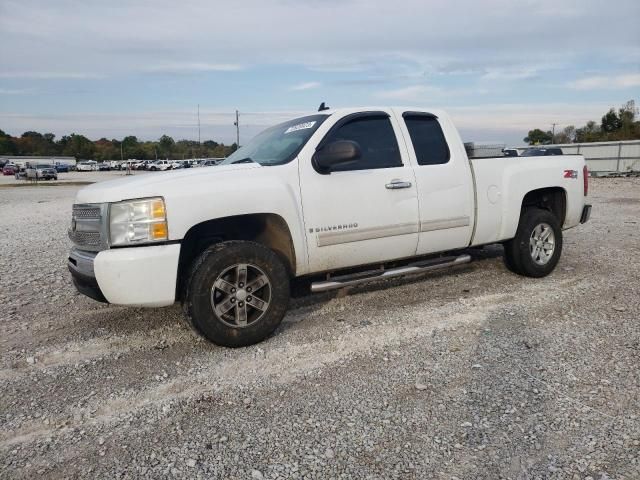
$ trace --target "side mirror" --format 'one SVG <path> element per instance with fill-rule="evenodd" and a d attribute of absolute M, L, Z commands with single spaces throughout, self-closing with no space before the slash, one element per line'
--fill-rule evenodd
<path fill-rule="evenodd" d="M 359 145 L 356 141 L 342 140 L 338 140 L 324 146 L 313 155 L 312 162 L 316 169 L 323 174 L 327 174 L 331 172 L 333 166 L 354 161 L 361 157 L 361 150 Z"/>

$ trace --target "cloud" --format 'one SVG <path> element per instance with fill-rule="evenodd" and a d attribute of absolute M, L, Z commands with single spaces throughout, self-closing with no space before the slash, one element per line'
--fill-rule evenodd
<path fill-rule="evenodd" d="M 495 63 L 498 68 L 513 69 L 556 59 L 571 60 L 581 56 L 588 58 L 622 53 L 638 45 L 637 20 L 640 10 L 637 0 L 617 0 L 614 8 L 603 9 L 598 0 L 583 0 L 579 5 L 559 6 L 557 0 L 485 0 L 461 0 L 457 2 L 413 0 L 386 3 L 355 1 L 337 2 L 304 2 L 278 1 L 250 0 L 219 4 L 206 0 L 188 0 L 184 9 L 169 0 L 130 0 L 126 2 L 88 2 L 37 0 L 23 1 L 5 0 L 0 17 L 0 41 L 3 63 L 23 72 L 36 64 L 46 71 L 54 71 L 60 62 L 69 71 L 84 71 L 88 64 L 94 72 L 111 75 L 134 72 L 146 65 L 182 72 L 184 59 L 215 59 L 213 63 L 199 62 L 191 65 L 194 71 L 224 71 L 237 68 L 238 58 L 244 64 L 274 64 L 303 65 L 315 71 L 327 73 L 359 72 L 387 62 L 389 55 L 412 57 L 427 65 L 447 60 L 462 64 L 480 61 Z M 603 24 L 616 25 L 616 35 L 604 35 L 594 45 L 593 35 Z M 309 21 L 323 29 L 322 42 L 309 33 Z M 527 10 L 527 20 L 522 21 L 522 12 Z M 566 29 L 568 18 L 572 28 Z"/>
<path fill-rule="evenodd" d="M 319 82 L 315 81 L 310 81 L 312 82 L 307 82 L 296 85 L 291 87 L 290 90 L 297 91 L 303 91 L 307 90 L 316 89 L 322 86 L 323 85 Z"/>
<path fill-rule="evenodd" d="M 550 130 L 552 124 L 556 122 L 556 130 L 571 125 L 578 127 L 582 126 L 589 120 L 599 119 L 610 107 L 609 103 L 601 102 L 584 102 L 579 104 L 565 103 L 526 103 L 502 103 L 452 107 L 446 109 L 461 132 L 464 141 L 494 141 L 521 145 L 523 139 L 528 131 L 534 128 Z"/>
<path fill-rule="evenodd" d="M 27 94 L 34 93 L 34 89 L 10 89 L 0 88 L 0 95 L 23 95 Z"/>
<path fill-rule="evenodd" d="M 70 72 L 42 71 L 12 71 L 8 72 L 0 72 L 0 78 L 11 79 L 29 79 L 48 80 L 59 79 L 74 80 L 97 79 L 102 78 L 102 75 L 92 73 Z"/>
<path fill-rule="evenodd" d="M 396 89 L 377 92 L 374 96 L 381 99 L 405 102 L 417 102 L 423 104 L 430 102 L 432 105 L 435 100 L 448 99 L 473 95 L 484 95 L 489 92 L 483 88 L 474 87 L 462 88 L 445 88 L 437 86 L 427 85 L 413 85 Z"/>
<path fill-rule="evenodd" d="M 155 140 L 165 133 L 176 139 L 198 139 L 196 111 L 175 110 L 114 113 L 82 113 L 41 115 L 16 113 L 4 114 L 0 112 L 0 125 L 11 126 L 3 130 L 14 135 L 30 130 L 53 132 L 59 137 L 73 132 L 80 133 L 90 138 L 121 138 L 127 135 L 135 135 L 142 140 Z M 492 141 L 520 145 L 528 130 L 535 128 L 550 129 L 553 122 L 559 129 L 569 125 L 582 126 L 589 120 L 597 119 L 611 107 L 608 103 L 583 103 L 578 105 L 567 103 L 524 103 L 490 103 L 479 105 L 451 107 L 445 108 L 461 132 L 464 141 Z M 308 110 L 283 110 L 240 111 L 240 128 L 241 142 L 245 142 L 265 128 L 309 113 Z M 235 112 L 203 108 L 200 112 L 202 138 L 231 143 L 235 141 Z M 424 98 L 418 103 L 425 104 Z"/>
<path fill-rule="evenodd" d="M 82 134 L 93 139 L 106 138 L 122 138 L 127 135 L 135 135 L 144 140 L 156 140 L 163 134 L 167 134 L 177 139 L 189 139 L 194 140 L 198 138 L 198 123 L 195 111 L 178 110 L 105 113 L 98 112 L 43 114 L 9 113 L 0 112 L 0 125 L 7 125 L 2 129 L 14 135 L 30 130 L 52 132 L 59 137 L 74 132 Z M 310 113 L 297 110 L 267 110 L 263 111 L 240 111 L 240 130 L 241 140 L 245 141 L 270 126 Z M 230 111 L 200 108 L 200 122 L 202 138 L 231 143 L 235 141 L 235 111 Z"/>
<path fill-rule="evenodd" d="M 244 70 L 243 66 L 238 64 L 194 62 L 176 62 L 172 63 L 169 63 L 157 65 L 145 68 L 144 70 L 148 72 L 161 73 L 179 73 L 202 72 L 230 72 Z"/>
<path fill-rule="evenodd" d="M 539 76 L 540 67 L 523 67 L 514 69 L 504 68 L 493 69 L 491 68 L 487 69 L 486 73 L 481 76 L 481 80 L 495 80 L 500 81 L 505 80 L 505 81 L 529 79 Z"/>
<path fill-rule="evenodd" d="M 412 85 L 414 86 L 409 86 L 391 90 L 378 92 L 376 95 L 378 98 L 391 100 L 404 101 L 423 101 L 428 99 L 428 97 L 441 96 L 443 92 L 442 88 L 424 85 Z"/>
<path fill-rule="evenodd" d="M 166 112 L 197 104 L 226 110 L 275 109 L 294 110 L 319 103 L 318 91 L 333 107 L 377 103 L 400 103 L 443 106 L 521 103 L 520 107 L 508 109 L 493 124 L 511 133 L 510 114 L 521 120 L 518 130 L 559 121 L 563 110 L 551 108 L 534 119 L 535 103 L 572 102 L 575 107 L 602 99 L 615 106 L 636 95 L 640 47 L 637 24 L 640 13 L 639 0 L 616 0 L 611 8 L 602 8 L 600 0 L 561 2 L 554 0 L 430 0 L 400 0 L 396 2 L 339 1 L 247 0 L 240 2 L 212 2 L 208 0 L 188 0 L 179 7 L 174 0 L 130 0 L 123 2 L 60 0 L 0 0 L 0 86 L 3 90 L 0 112 L 28 113 L 32 116 L 0 122 L 3 126 L 66 133 L 83 128 L 95 136 L 134 132 L 141 137 L 156 138 L 166 130 L 178 136 L 191 134 L 196 112 L 176 112 L 177 118 L 159 113 L 137 114 L 153 108 Z M 233 118 L 226 115 L 219 125 L 211 124 L 213 138 L 233 138 Z M 243 116 L 245 131 L 273 123 L 271 116 Z M 593 35 L 604 25 L 615 25 L 615 35 L 603 35 L 594 44 Z M 470 117 L 477 126 L 478 113 L 459 116 L 463 125 Z M 322 28 L 322 39 L 310 33 L 309 24 Z M 83 111 L 113 115 L 107 118 L 79 114 Z M 37 95 L 21 95 L 16 91 L 32 88 Z M 64 118 L 47 116 L 52 112 L 72 115 Z M 599 118 L 608 105 L 590 117 Z"/>
<path fill-rule="evenodd" d="M 640 87 L 640 73 L 631 73 L 612 76 L 597 76 L 587 77 L 568 83 L 568 87 L 578 90 L 614 89 L 625 88 Z"/>

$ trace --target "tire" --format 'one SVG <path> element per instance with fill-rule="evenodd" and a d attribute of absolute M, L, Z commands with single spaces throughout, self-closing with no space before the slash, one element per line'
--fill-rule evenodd
<path fill-rule="evenodd" d="M 549 211 L 537 208 L 529 208 L 523 212 L 514 238 L 504 244 L 505 256 L 505 263 L 510 270 L 520 275 L 536 278 L 543 277 L 550 274 L 555 268 L 561 256 L 563 242 L 561 226 L 557 218 Z"/>
<path fill-rule="evenodd" d="M 213 245 L 203 252 L 194 262 L 187 283 L 183 308 L 192 327 L 206 338 L 216 344 L 228 347 L 242 347 L 257 343 L 268 337 L 280 324 L 286 312 L 290 296 L 289 275 L 283 262 L 276 253 L 261 244 L 247 241 L 229 241 Z M 242 265 L 246 267 L 245 272 L 246 277 L 243 283 Z M 250 290 L 252 283 L 256 290 Z M 264 307 L 261 311 L 256 306 Z"/>

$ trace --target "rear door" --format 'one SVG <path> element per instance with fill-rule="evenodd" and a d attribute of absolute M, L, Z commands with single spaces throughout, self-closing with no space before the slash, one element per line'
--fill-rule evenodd
<path fill-rule="evenodd" d="M 468 246 L 472 236 L 474 213 L 474 202 L 473 179 L 467 157 L 456 129 L 447 118 L 439 118 L 435 115 L 423 112 L 395 111 L 405 137 L 411 161 L 414 166 L 419 207 L 419 240 L 417 250 L 417 255 L 444 251 Z"/>
<path fill-rule="evenodd" d="M 307 239 L 310 271 L 315 272 L 380 262 L 415 255 L 418 238 L 418 202 L 414 175 L 398 124 L 391 115 L 391 109 L 372 112 L 361 112 L 327 120 L 321 128 L 325 133 L 318 146 L 337 140 L 350 140 L 358 143 L 362 152 L 361 158 L 350 163 L 339 166 L 329 174 L 323 174 L 315 170 L 311 161 L 312 151 L 299 156 L 300 181 L 304 219 Z"/>

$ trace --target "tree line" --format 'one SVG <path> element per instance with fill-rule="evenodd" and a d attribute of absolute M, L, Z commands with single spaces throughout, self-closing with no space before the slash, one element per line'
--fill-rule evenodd
<path fill-rule="evenodd" d="M 617 110 L 612 108 L 603 116 L 599 124 L 595 121 L 589 121 L 581 128 L 570 125 L 555 134 L 550 130 L 544 130 L 537 128 L 529 131 L 523 141 L 531 145 L 538 144 L 559 144 L 610 141 L 635 140 L 640 139 L 640 127 L 639 112 L 634 100 L 630 100 Z"/>
<path fill-rule="evenodd" d="M 156 141 L 141 141 L 135 136 L 127 136 L 120 140 L 103 138 L 93 141 L 82 135 L 74 133 L 63 136 L 57 141 L 53 133 L 41 133 L 33 131 L 24 132 L 20 137 L 14 137 L 0 130 L 0 155 L 43 156 L 73 156 L 79 159 L 91 159 L 99 161 L 129 159 L 150 160 L 154 159 L 215 158 L 226 157 L 238 148 L 236 144 L 228 145 L 210 140 L 206 140 L 200 144 L 196 141 L 188 140 L 176 140 L 165 134 Z"/>

